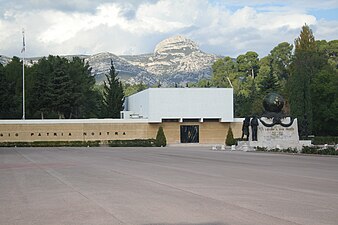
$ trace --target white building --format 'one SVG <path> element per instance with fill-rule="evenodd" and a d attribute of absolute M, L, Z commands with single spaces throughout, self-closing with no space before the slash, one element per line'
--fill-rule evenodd
<path fill-rule="evenodd" d="M 180 122 L 193 121 L 197 121 L 202 122 L 207 121 L 234 122 L 233 107 L 233 88 L 149 88 L 126 98 L 125 107 L 125 111 L 121 112 L 121 118 L 127 119 L 134 118 L 139 118 L 148 119 L 148 123 L 158 123 L 175 120 Z"/>
<path fill-rule="evenodd" d="M 235 137 L 240 137 L 242 124 L 242 119 L 235 119 L 233 113 L 233 89 L 221 88 L 150 88 L 126 98 L 125 111 L 121 112 L 121 119 L 92 119 L 80 120 L 76 119 L 48 120 L 16 120 L 12 121 L 4 120 L 0 120 L 0 142 L 23 142 L 46 141 L 95 141 L 106 142 L 110 140 L 123 140 L 146 139 L 155 138 L 158 130 L 161 126 L 164 131 L 168 144 L 192 143 L 209 144 L 224 144 L 230 126 Z"/>

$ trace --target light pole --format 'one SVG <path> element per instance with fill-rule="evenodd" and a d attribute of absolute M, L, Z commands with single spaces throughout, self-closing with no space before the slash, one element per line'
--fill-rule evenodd
<path fill-rule="evenodd" d="M 25 120 L 25 75 L 24 71 L 25 67 L 25 37 L 24 29 L 22 29 L 23 41 L 23 47 L 21 51 L 22 54 L 23 52 L 23 56 L 22 65 L 23 65 L 22 70 L 23 70 L 22 75 L 22 85 L 23 87 L 22 92 L 23 90 L 22 97 L 22 110 L 23 112 L 22 119 Z"/>

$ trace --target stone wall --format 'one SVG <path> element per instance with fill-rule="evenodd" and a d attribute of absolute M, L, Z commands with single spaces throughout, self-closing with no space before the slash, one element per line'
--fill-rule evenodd
<path fill-rule="evenodd" d="M 234 135 L 237 138 L 241 136 L 241 131 L 242 123 L 240 122 L 229 123 L 211 122 L 166 122 L 153 124 L 146 122 L 125 123 L 121 120 L 117 121 L 107 121 L 97 120 L 97 122 L 92 120 L 87 122 L 85 120 L 73 122 L 69 120 L 63 123 L 59 121 L 57 123 L 46 122 L 40 121 L 35 123 L 27 121 L 14 121 L 6 123 L 0 120 L 0 142 L 22 142 L 45 141 L 76 141 L 99 140 L 103 142 L 110 140 L 123 140 L 156 138 L 157 129 L 161 126 L 163 126 L 168 144 L 175 144 L 180 143 L 180 125 L 199 125 L 199 144 L 224 144 L 229 126 L 231 125 Z"/>

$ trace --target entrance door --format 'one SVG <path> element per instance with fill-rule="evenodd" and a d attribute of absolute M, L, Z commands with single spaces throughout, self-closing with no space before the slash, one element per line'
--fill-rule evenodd
<path fill-rule="evenodd" d="M 183 125 L 181 126 L 180 127 L 180 135 L 181 143 L 199 143 L 199 126 L 197 125 Z"/>

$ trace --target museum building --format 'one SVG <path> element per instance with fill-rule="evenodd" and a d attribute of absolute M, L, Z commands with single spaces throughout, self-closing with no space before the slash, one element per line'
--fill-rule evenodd
<path fill-rule="evenodd" d="M 233 101 L 233 88 L 150 88 L 125 98 L 125 109 L 121 113 L 121 119 L 68 119 L 22 120 L 0 120 L 0 142 L 18 142 L 47 141 L 93 141 L 98 140 L 103 143 L 109 140 L 126 140 L 155 138 L 158 128 L 162 125 L 168 144 L 192 143 L 209 144 L 224 144 L 229 127 L 231 126 L 235 137 L 240 137 L 242 124 L 243 119 L 238 119 L 234 118 Z"/>

